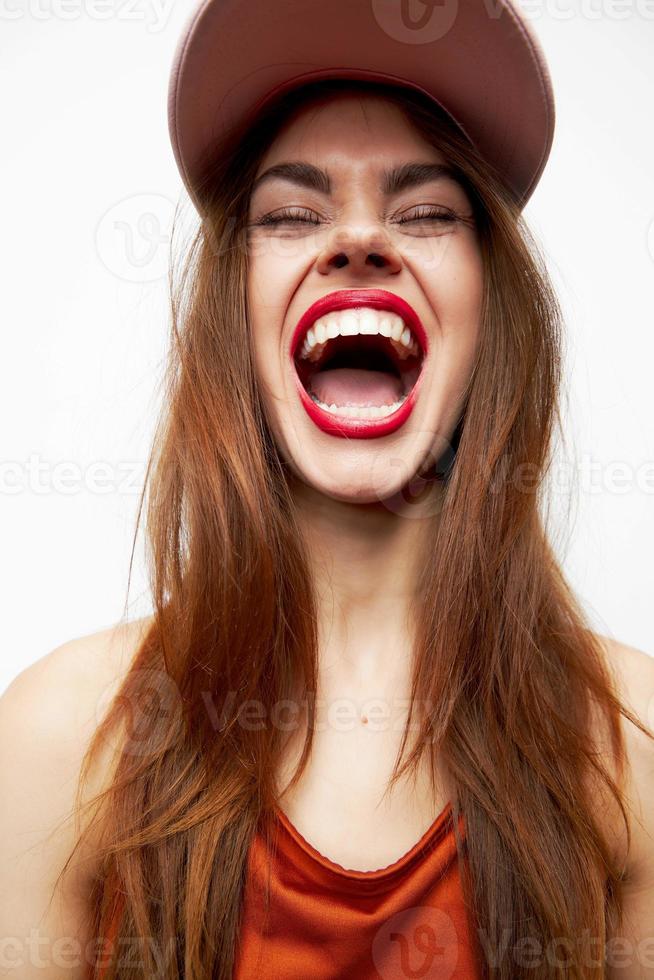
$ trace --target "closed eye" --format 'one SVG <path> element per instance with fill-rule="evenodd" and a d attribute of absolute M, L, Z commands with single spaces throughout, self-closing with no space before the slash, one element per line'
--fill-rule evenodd
<path fill-rule="evenodd" d="M 427 211 L 407 218 L 405 217 L 400 218 L 397 223 L 402 224 L 416 220 L 439 220 L 452 222 L 457 220 L 457 216 L 451 211 L 442 209 L 438 210 L 425 206 Z"/>
<path fill-rule="evenodd" d="M 255 225 L 275 225 L 287 222 L 304 222 L 312 224 L 321 224 L 320 219 L 316 219 L 312 220 L 311 217 L 306 217 L 306 215 L 311 216 L 312 212 L 303 210 L 299 216 L 289 210 L 282 211 L 265 215 L 256 222 Z"/>
<path fill-rule="evenodd" d="M 268 226 L 286 223 L 307 223 L 317 225 L 321 223 L 320 218 L 310 216 L 315 213 L 305 210 L 299 213 L 286 210 L 268 214 L 259 219 L 255 224 Z M 438 210 L 427 207 L 425 211 L 413 216 L 400 218 L 396 223 L 403 224 L 413 221 L 433 220 L 438 221 L 453 222 L 459 219 L 454 212 L 447 210 Z"/>

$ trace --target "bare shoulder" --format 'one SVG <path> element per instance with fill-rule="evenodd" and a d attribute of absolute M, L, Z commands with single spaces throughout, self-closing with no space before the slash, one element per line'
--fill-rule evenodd
<path fill-rule="evenodd" d="M 49 980 L 63 976 L 84 977 L 82 961 L 75 967 L 69 946 L 84 939 L 86 886 L 93 871 L 92 850 L 77 852 L 52 902 L 54 885 L 76 843 L 80 829 L 75 804 L 81 764 L 89 742 L 110 703 L 108 695 L 127 670 L 150 623 L 151 616 L 71 639 L 55 648 L 19 673 L 0 698 L 0 784 L 8 790 L 0 815 L 0 874 L 4 885 L 0 891 L 0 935 L 12 937 L 11 967 L 4 975 L 29 980 L 34 976 Z M 113 747 L 107 745 L 90 777 L 82 803 L 103 788 Z M 31 936 L 35 931 L 39 939 L 37 962 L 33 962 L 34 946 Z"/>
<path fill-rule="evenodd" d="M 626 785 L 627 800 L 631 814 L 632 845 L 628 857 L 628 879 L 634 883 L 644 875 L 651 874 L 654 882 L 654 740 L 650 738 L 628 719 L 622 717 L 621 723 L 625 738 L 628 766 L 628 777 Z M 609 637 L 598 635 L 606 654 L 608 663 L 614 675 L 618 691 L 624 703 L 645 726 L 654 730 L 654 657 L 639 649 Z"/>
<path fill-rule="evenodd" d="M 624 703 L 646 728 L 654 730 L 654 656 L 639 649 L 611 638 L 598 635 L 606 653 L 607 661 L 615 677 L 618 691 Z M 628 786 L 635 804 L 648 803 L 654 813 L 654 804 L 652 779 L 654 775 L 654 739 L 650 738 L 628 719 L 622 717 L 622 725 L 625 737 L 628 759 L 632 778 Z"/>
<path fill-rule="evenodd" d="M 141 640 L 145 635 L 152 620 L 151 615 L 127 622 L 122 621 L 103 630 L 73 638 L 61 644 L 24 669 L 12 682 L 0 701 L 7 695 L 13 700 L 27 695 L 39 684 L 55 684 L 57 693 L 62 694 L 74 687 L 74 695 L 78 696 L 97 688 L 98 684 L 120 675 L 128 666 Z"/>
<path fill-rule="evenodd" d="M 647 725 L 648 713 L 650 726 L 654 720 L 654 705 L 651 700 L 654 693 L 654 654 L 650 654 L 613 638 L 598 634 L 594 635 L 600 641 L 605 651 L 608 663 L 614 671 L 616 678 L 622 689 L 622 694 L 629 701 L 632 708 Z M 632 725 L 635 731 L 639 731 Z"/>
<path fill-rule="evenodd" d="M 136 620 L 123 622 L 93 633 L 73 638 L 59 645 L 24 669 L 17 675 L 0 698 L 0 730 L 14 748 L 19 741 L 24 751 L 38 752 L 39 759 L 46 761 L 50 752 L 64 765 L 76 765 L 109 705 L 110 699 L 126 672 L 152 620 L 150 616 Z"/>

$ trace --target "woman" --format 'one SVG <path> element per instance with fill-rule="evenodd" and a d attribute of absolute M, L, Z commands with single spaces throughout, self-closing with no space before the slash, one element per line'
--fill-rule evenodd
<path fill-rule="evenodd" d="M 173 138 L 183 175 L 203 219 L 176 291 L 166 404 L 148 473 L 154 616 L 66 645 L 16 683 L 4 700 L 3 731 L 10 732 L 51 685 L 95 717 L 89 749 L 61 722 L 58 782 L 68 786 L 83 761 L 74 812 L 84 817 L 43 859 L 44 882 L 69 883 L 58 911 L 48 908 L 50 934 L 111 938 L 101 957 L 78 956 L 75 976 L 197 978 L 601 977 L 612 974 L 610 941 L 623 936 L 620 977 L 635 978 L 648 965 L 634 946 L 651 933 L 654 875 L 650 773 L 654 754 L 646 720 L 654 673 L 649 656 L 591 633 L 551 550 L 539 509 L 557 408 L 562 328 L 556 298 L 520 211 L 543 170 L 548 121 L 530 135 L 520 96 L 486 133 L 486 154 L 425 91 L 364 77 L 321 78 L 302 85 L 268 84 L 263 102 L 250 90 L 230 137 L 190 148 L 191 92 L 204 94 L 200 53 L 239 24 L 215 1 L 185 34 L 175 74 Z M 12 816 L 3 835 L 14 890 L 25 873 L 17 845 L 20 816 Z M 42 912 L 34 894 L 7 921 L 4 935 L 20 935 Z M 261 54 L 231 40 L 244 80 Z M 294 43 L 307 3 L 283 22 L 282 43 Z M 520 134 L 512 155 L 500 138 L 510 110 Z M 441 49 L 444 63 L 464 43 L 451 26 Z M 520 54 L 505 51 L 507 76 L 532 41 L 519 34 Z M 495 21 L 487 21 L 488 57 L 501 49 Z M 404 80 L 415 78 L 427 55 L 413 50 Z M 533 91 L 543 71 L 527 60 L 521 70 Z M 15 810 L 23 816 L 40 804 L 34 789 Z M 364 28 L 337 18 L 339 37 Z M 26 787 L 25 761 L 20 776 L 6 764 L 4 775 Z M 207 108 L 224 105 L 212 89 Z M 57 813 L 69 800 L 55 793 Z M 267 46 L 273 35 L 256 22 Z"/>

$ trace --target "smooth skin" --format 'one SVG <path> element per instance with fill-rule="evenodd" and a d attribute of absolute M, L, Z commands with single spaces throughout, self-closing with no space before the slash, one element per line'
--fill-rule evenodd
<path fill-rule="evenodd" d="M 0 782 L 4 793 L 0 809 L 0 977 L 15 980 L 86 980 L 85 949 L 92 957 L 93 941 L 83 923 L 93 864 L 91 857 L 74 863 L 63 892 L 59 892 L 46 915 L 50 891 L 75 841 L 70 820 L 60 832 L 59 823 L 71 812 L 81 759 L 92 733 L 108 706 L 108 697 L 124 675 L 150 620 L 145 619 L 69 640 L 24 669 L 0 698 Z M 626 864 L 629 884 L 625 888 L 625 923 L 613 939 L 615 967 L 607 969 L 607 980 L 654 980 L 652 925 L 654 921 L 654 750 L 631 723 L 623 721 L 633 778 L 628 785 L 628 806 L 633 838 Z M 641 720 L 651 725 L 654 702 L 654 659 L 643 651 L 601 635 L 608 662 L 617 673 L 626 702 Z M 93 777 L 93 792 L 108 784 L 110 746 L 105 759 Z M 624 841 L 621 835 L 616 852 L 624 860 Z"/>
<path fill-rule="evenodd" d="M 405 780 L 382 801 L 406 719 L 411 677 L 411 601 L 425 524 L 439 510 L 441 491 L 438 485 L 419 502 L 402 501 L 401 490 L 447 447 L 463 407 L 463 392 L 471 373 L 478 342 L 483 290 L 483 264 L 469 198 L 460 183 L 443 175 L 384 195 L 384 174 L 408 164 L 446 164 L 445 158 L 419 135 L 396 107 L 379 97 L 344 94 L 301 109 L 286 124 L 260 162 L 249 210 L 248 310 L 258 380 L 273 433 L 292 474 L 291 483 L 317 586 L 319 634 L 319 697 L 323 699 L 311 764 L 299 785 L 284 800 L 284 810 L 306 839 L 343 866 L 366 871 L 386 865 L 410 849 L 444 808 L 450 795 L 442 772 L 434 799 L 425 764 L 415 787 Z M 346 288 L 389 290 L 410 303 L 421 319 L 430 345 L 423 367 L 422 390 L 409 420 L 395 433 L 371 439 L 347 439 L 325 433 L 306 415 L 298 396 L 288 347 L 300 317 L 318 298 Z M 327 176 L 329 190 L 278 175 L 259 181 L 272 167 L 298 162 L 310 165 Z M 304 733 L 300 728 L 280 777 L 289 775 Z M 338 721 L 334 718 L 337 701 L 343 706 Z M 270 225 L 270 217 L 284 217 L 281 223 Z"/>
<path fill-rule="evenodd" d="M 403 509 L 400 490 L 419 470 L 435 439 L 450 440 L 478 342 L 482 281 L 481 259 L 475 229 L 464 220 L 448 223 L 423 217 L 430 208 L 470 215 L 466 194 L 451 180 L 432 181 L 384 199 L 378 188 L 381 171 L 409 162 L 442 162 L 442 157 L 421 139 L 394 106 L 377 98 L 342 96 L 303 110 L 285 127 L 262 161 L 259 174 L 276 163 L 300 160 L 329 173 L 331 194 L 277 179 L 263 182 L 252 197 L 248 302 L 256 367 L 271 427 L 292 472 L 292 485 L 318 586 L 319 692 L 323 702 L 311 762 L 297 789 L 283 798 L 286 815 L 319 851 L 346 867 L 368 870 L 390 864 L 411 848 L 451 797 L 443 772 L 434 799 L 424 772 L 414 787 L 403 783 L 381 803 L 399 740 L 411 668 L 410 600 L 413 589 L 417 543 L 439 500 Z M 22 672 L 0 700 L 0 785 L 10 787 L 0 814 L 0 937 L 16 937 L 0 951 L 0 975 L 26 979 L 83 978 L 84 966 L 36 968 L 25 963 L 30 928 L 49 938 L 41 951 L 53 958 L 56 937 L 84 936 L 81 920 L 93 862 L 74 865 L 65 894 L 42 921 L 50 887 L 73 843 L 73 831 L 47 837 L 71 806 L 82 753 L 115 685 L 127 669 L 147 620 L 67 642 Z M 368 440 L 344 440 L 321 432 L 304 413 L 296 394 L 287 353 L 291 333 L 304 310 L 321 295 L 350 286 L 387 288 L 408 300 L 421 316 L 434 353 L 424 370 L 430 372 L 412 416 L 397 434 Z M 654 935 L 654 748 L 630 723 L 624 723 L 633 775 L 628 789 L 633 835 L 623 935 L 634 944 Z M 645 722 L 654 725 L 654 660 L 643 652 L 603 636 L 608 661 L 617 672 L 626 701 Z M 622 951 L 626 966 L 607 975 L 625 980 L 654 980 L 654 951 L 647 968 Z M 306 221 L 268 227 L 257 225 L 262 216 L 288 209 Z M 94 777 L 96 789 L 109 777 L 108 756 Z M 294 761 L 292 752 L 278 778 L 282 787 Z M 616 835 L 616 853 L 622 858 L 624 841 Z M 606 821 L 609 834 L 617 827 L 613 813 Z"/>

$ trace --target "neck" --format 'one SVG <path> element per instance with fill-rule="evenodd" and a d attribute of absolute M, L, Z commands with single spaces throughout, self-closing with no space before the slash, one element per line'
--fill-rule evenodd
<path fill-rule="evenodd" d="M 434 495 L 426 505 L 408 504 L 400 495 L 392 500 L 361 504 L 335 500 L 298 481 L 293 487 L 298 519 L 307 547 L 313 575 L 318 613 L 318 629 L 320 652 L 320 673 L 345 684 L 349 689 L 364 687 L 374 678 L 376 687 L 386 679 L 391 683 L 408 674 L 411 658 L 413 609 L 422 543 L 433 520 Z M 434 485 L 434 493 L 440 493 L 440 487 Z"/>

